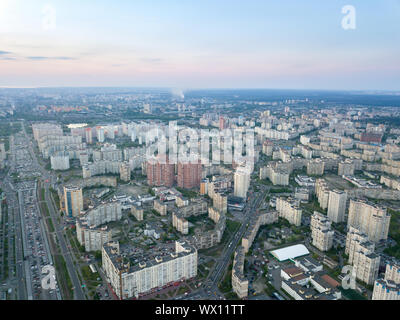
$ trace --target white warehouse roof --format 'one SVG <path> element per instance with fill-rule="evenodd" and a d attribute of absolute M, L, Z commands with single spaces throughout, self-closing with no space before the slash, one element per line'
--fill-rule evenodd
<path fill-rule="evenodd" d="M 274 257 L 280 261 L 284 261 L 290 259 L 294 259 L 298 257 L 306 255 L 310 253 L 306 247 L 302 244 L 299 244 L 291 246 L 275 250 L 270 252 Z"/>

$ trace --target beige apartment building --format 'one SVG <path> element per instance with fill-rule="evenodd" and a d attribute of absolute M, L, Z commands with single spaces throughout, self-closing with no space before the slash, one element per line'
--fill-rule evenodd
<path fill-rule="evenodd" d="M 355 166 L 354 162 L 350 159 L 345 159 L 347 160 L 341 161 L 338 165 L 338 175 L 340 176 L 347 175 L 345 176 L 350 176 L 354 175 L 355 170 Z"/>
<path fill-rule="evenodd" d="M 167 204 L 166 204 L 161 201 L 156 199 L 155 201 L 154 199 L 153 206 L 154 210 L 158 212 L 161 216 L 166 216 L 167 214 L 168 207 Z"/>
<path fill-rule="evenodd" d="M 144 217 L 144 212 L 143 208 L 135 205 L 134 204 L 131 208 L 131 214 L 135 217 L 137 221 L 143 221 Z"/>
<path fill-rule="evenodd" d="M 388 236 L 390 220 L 391 216 L 387 211 L 387 209 L 368 202 L 364 200 L 350 200 L 348 220 L 348 225 L 358 229 L 363 232 L 367 234 L 369 239 L 374 242 L 378 242 L 381 240 L 386 240 Z"/>
<path fill-rule="evenodd" d="M 125 182 L 129 182 L 131 178 L 131 171 L 130 167 L 129 162 L 122 162 L 120 165 L 120 179 Z"/>
<path fill-rule="evenodd" d="M 310 175 L 316 175 L 320 176 L 324 174 L 325 163 L 320 159 L 313 159 L 307 162 L 307 174 Z"/>
<path fill-rule="evenodd" d="M 400 263 L 388 263 L 386 266 L 386 270 L 384 279 L 379 279 L 375 281 L 373 293 L 372 300 L 400 300 Z"/>
<path fill-rule="evenodd" d="M 317 179 L 315 185 L 315 191 L 318 201 L 319 204 L 322 209 L 327 209 L 329 204 L 329 197 L 330 189 L 327 184 L 325 180 L 321 179 Z"/>
<path fill-rule="evenodd" d="M 213 207 L 223 213 L 227 213 L 227 196 L 223 194 L 219 193 L 214 193 L 213 200 Z"/>
<path fill-rule="evenodd" d="M 331 248 L 333 244 L 333 240 L 334 232 L 331 228 L 331 221 L 324 215 L 318 212 L 314 211 L 314 214 L 312 215 L 310 224 L 311 230 L 312 244 L 321 251 L 327 251 Z"/>
<path fill-rule="evenodd" d="M 368 284 L 374 284 L 374 282 L 378 276 L 380 260 L 380 256 L 374 253 L 375 248 L 375 244 L 369 240 L 367 235 L 356 228 L 350 227 L 350 228 L 347 234 L 346 243 L 345 253 L 349 256 L 348 262 L 354 266 L 355 270 L 357 279 L 358 279 Z"/>
<path fill-rule="evenodd" d="M 76 224 L 77 239 L 80 244 L 85 247 L 86 252 L 96 251 L 100 251 L 105 243 L 111 241 L 112 237 L 112 231 L 105 227 L 101 228 L 97 228 L 89 227 L 86 222 L 83 222 L 79 219 L 77 219 Z"/>
<path fill-rule="evenodd" d="M 248 287 L 249 283 L 248 279 L 244 275 L 244 269 L 245 251 L 242 246 L 238 246 L 235 252 L 234 257 L 232 272 L 232 278 L 231 282 L 233 291 L 235 292 L 240 299 L 244 298 L 248 296 Z"/>
<path fill-rule="evenodd" d="M 279 217 L 281 217 L 287 220 L 292 224 L 297 226 L 301 226 L 302 211 L 299 207 L 298 205 L 298 201 L 294 199 L 290 198 L 285 199 L 281 197 L 276 200 L 276 209 L 279 213 Z"/>
<path fill-rule="evenodd" d="M 191 279 L 197 276 L 197 271 L 198 257 L 196 248 L 183 241 L 175 241 L 175 251 L 154 257 L 153 251 L 145 255 L 133 256 L 124 258 L 120 253 L 119 243 L 112 241 L 105 244 L 102 249 L 102 267 L 109 283 L 119 299 L 128 299 L 133 297 L 137 298 L 150 291 L 178 281 Z"/>
<path fill-rule="evenodd" d="M 189 233 L 189 229 L 188 222 L 181 214 L 174 212 L 173 211 L 172 218 L 172 222 L 174 229 L 175 227 L 177 231 L 185 235 Z"/>

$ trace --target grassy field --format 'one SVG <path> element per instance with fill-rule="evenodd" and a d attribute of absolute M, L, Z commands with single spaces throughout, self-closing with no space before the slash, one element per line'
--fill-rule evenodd
<path fill-rule="evenodd" d="M 392 247 L 388 248 L 385 249 L 384 252 L 389 255 L 396 257 L 398 259 L 400 259 L 400 212 L 395 211 L 388 208 L 388 212 L 391 213 L 391 218 L 389 230 L 389 237 L 393 238 L 396 242 L 396 245 Z"/>
<path fill-rule="evenodd" d="M 352 289 L 350 289 L 346 290 L 341 287 L 339 287 L 339 289 L 342 293 L 343 296 L 350 300 L 367 300 L 367 298 L 363 296 L 356 291 Z"/>

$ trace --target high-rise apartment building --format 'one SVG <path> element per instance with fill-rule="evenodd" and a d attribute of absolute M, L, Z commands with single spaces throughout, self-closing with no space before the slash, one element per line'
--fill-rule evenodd
<path fill-rule="evenodd" d="M 146 163 L 146 167 L 147 181 L 150 186 L 161 186 L 172 187 L 174 183 L 174 176 L 175 168 L 174 164 L 169 164 L 168 157 L 164 160 L 159 156 L 152 159 Z"/>
<path fill-rule="evenodd" d="M 386 264 L 386 270 L 384 279 L 379 279 L 375 281 L 373 293 L 372 300 L 400 300 L 400 263 L 391 263 Z"/>
<path fill-rule="evenodd" d="M 234 194 L 236 197 L 245 198 L 247 197 L 247 192 L 250 185 L 250 169 L 246 167 L 238 167 L 234 175 Z"/>
<path fill-rule="evenodd" d="M 298 205 L 300 203 L 296 200 L 291 198 L 286 199 L 281 197 L 276 200 L 276 209 L 279 213 L 279 217 L 281 217 L 289 221 L 289 223 L 299 226 L 301 225 L 302 211 Z"/>
<path fill-rule="evenodd" d="M 223 194 L 219 193 L 214 193 L 213 200 L 213 207 L 222 213 L 227 213 L 227 196 Z"/>
<path fill-rule="evenodd" d="M 64 189 L 64 196 L 65 208 L 66 214 L 70 217 L 76 217 L 80 215 L 80 214 L 83 209 L 83 203 L 82 188 L 74 186 L 65 186 Z"/>
<path fill-rule="evenodd" d="M 324 215 L 318 212 L 314 211 L 314 213 L 311 217 L 311 220 L 310 224 L 311 230 L 312 244 L 321 251 L 329 251 L 333 244 L 333 240 L 334 232 L 331 228 L 331 221 Z"/>
<path fill-rule="evenodd" d="M 130 167 L 129 162 L 122 162 L 120 165 L 120 178 L 122 181 L 129 182 L 131 177 L 131 171 Z"/>
<path fill-rule="evenodd" d="M 85 131 L 85 139 L 87 144 L 91 144 L 93 143 L 92 128 L 86 128 Z"/>
<path fill-rule="evenodd" d="M 177 181 L 178 187 L 188 189 L 199 188 L 202 177 L 202 166 L 200 161 L 197 163 L 190 163 L 178 162 L 177 167 Z"/>
<path fill-rule="evenodd" d="M 182 241 L 175 241 L 175 250 L 170 253 L 154 257 L 154 253 L 150 251 L 148 255 L 132 256 L 125 260 L 120 253 L 119 243 L 111 241 L 105 244 L 102 249 L 102 267 L 113 290 L 119 299 L 137 298 L 153 289 L 160 288 L 166 285 L 179 281 L 188 280 L 195 277 L 197 274 L 198 257 L 196 248 Z"/>
<path fill-rule="evenodd" d="M 329 219 L 336 223 L 344 222 L 345 218 L 346 205 L 347 197 L 347 193 L 343 191 L 339 190 L 332 190 L 329 192 L 328 211 L 328 215 Z"/>
<path fill-rule="evenodd" d="M 273 149 L 274 145 L 272 141 L 270 140 L 265 140 L 263 143 L 262 151 L 265 155 L 270 156 L 272 156 L 273 152 Z"/>
<path fill-rule="evenodd" d="M 317 179 L 315 185 L 315 191 L 318 201 L 319 204 L 322 209 L 328 209 L 329 199 L 330 190 L 325 180 L 323 179 Z"/>
<path fill-rule="evenodd" d="M 97 140 L 102 143 L 105 141 L 105 132 L 104 128 L 100 127 L 96 127 L 97 133 Z"/>
<path fill-rule="evenodd" d="M 227 120 L 224 117 L 220 116 L 219 121 L 219 128 L 220 130 L 224 130 L 224 129 L 228 128 Z"/>
<path fill-rule="evenodd" d="M 379 270 L 380 260 L 380 256 L 374 253 L 375 247 L 374 243 L 369 240 L 367 235 L 356 228 L 350 227 L 350 228 L 347 234 L 346 243 L 345 253 L 349 256 L 348 262 L 353 265 L 357 279 L 358 279 L 368 284 L 373 284 L 377 278 Z"/>
<path fill-rule="evenodd" d="M 77 219 L 76 224 L 77 239 L 80 244 L 85 247 L 86 252 L 96 251 L 100 251 L 105 243 L 112 240 L 112 230 L 106 227 L 100 228 L 94 228 L 88 227 L 86 223 L 81 221 L 80 219 Z"/>
<path fill-rule="evenodd" d="M 387 211 L 387 209 L 368 202 L 364 200 L 354 200 L 350 200 L 348 221 L 348 225 L 358 229 L 363 232 L 367 234 L 369 239 L 374 242 L 378 242 L 381 240 L 386 240 L 388 236 L 390 220 L 391 216 Z"/>

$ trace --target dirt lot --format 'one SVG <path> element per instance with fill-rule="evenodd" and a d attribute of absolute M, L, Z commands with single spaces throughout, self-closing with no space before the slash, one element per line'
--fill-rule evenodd
<path fill-rule="evenodd" d="M 342 177 L 336 175 L 328 174 L 330 175 L 325 175 L 324 177 L 329 184 L 334 188 L 341 190 L 350 189 L 354 189 L 355 186 L 350 183 L 342 178 Z"/>

